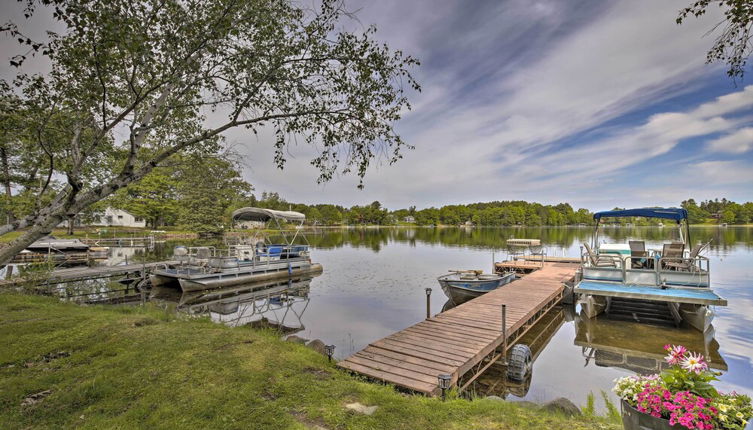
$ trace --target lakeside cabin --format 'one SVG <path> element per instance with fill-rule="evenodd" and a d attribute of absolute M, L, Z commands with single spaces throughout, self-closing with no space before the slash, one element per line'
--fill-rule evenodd
<path fill-rule="evenodd" d="M 112 227 L 114 226 L 123 227 L 146 228 L 146 219 L 138 217 L 124 210 L 108 207 L 100 218 L 91 223 L 95 226 L 104 226 Z"/>

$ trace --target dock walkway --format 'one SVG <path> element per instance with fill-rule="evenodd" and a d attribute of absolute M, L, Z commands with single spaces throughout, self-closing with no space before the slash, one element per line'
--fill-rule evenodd
<path fill-rule="evenodd" d="M 45 284 L 73 282 L 84 280 L 106 278 L 114 276 L 132 274 L 150 270 L 155 267 L 167 264 L 177 264 L 177 262 L 171 261 L 159 261 L 161 262 L 142 263 L 112 266 L 77 267 L 60 269 L 53 270 L 44 281 Z M 18 277 L 13 277 L 8 279 L 0 280 L 0 288 L 5 287 L 11 287 L 24 283 L 25 279 Z"/>
<path fill-rule="evenodd" d="M 485 369 L 505 354 L 502 327 L 501 305 L 506 304 L 506 326 L 508 350 L 542 316 L 562 299 L 564 288 L 563 284 L 574 276 L 578 265 L 565 263 L 546 263 L 543 268 L 500 288 L 370 344 L 366 348 L 339 362 L 339 366 L 357 373 L 420 393 L 431 395 L 439 395 L 438 374 L 451 374 L 451 384 L 463 388 L 469 384 Z M 467 373 L 471 373 L 471 377 L 462 377 Z"/>

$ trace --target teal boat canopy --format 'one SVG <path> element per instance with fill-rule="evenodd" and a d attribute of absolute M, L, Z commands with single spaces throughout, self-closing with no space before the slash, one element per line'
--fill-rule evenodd
<path fill-rule="evenodd" d="M 686 209 L 673 207 L 671 208 L 642 208 L 606 211 L 594 213 L 593 219 L 598 221 L 603 217 L 646 217 L 653 218 L 672 219 L 679 223 L 682 219 L 687 219 L 688 213 Z"/>

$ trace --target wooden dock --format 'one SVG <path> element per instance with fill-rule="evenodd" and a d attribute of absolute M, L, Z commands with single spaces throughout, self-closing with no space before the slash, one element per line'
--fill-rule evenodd
<path fill-rule="evenodd" d="M 569 263 L 575 263 L 580 264 L 581 262 L 580 258 L 576 257 L 552 256 L 544 255 L 543 260 L 546 262 Z M 528 261 L 541 262 L 542 260 L 542 256 L 538 255 L 523 255 L 516 258 Z"/>
<path fill-rule="evenodd" d="M 107 278 L 115 276 L 129 275 L 151 270 L 153 268 L 167 264 L 177 264 L 177 262 L 171 261 L 160 261 L 162 262 L 141 263 L 124 265 L 110 266 L 80 267 L 57 269 L 50 272 L 48 277 L 44 279 L 43 284 L 49 284 L 73 282 L 85 280 Z M 0 288 L 5 287 L 11 287 L 23 284 L 26 280 L 20 277 L 13 277 L 8 279 L 0 280 Z"/>
<path fill-rule="evenodd" d="M 537 261 L 519 260 L 511 261 L 509 260 L 495 263 L 494 266 L 495 273 L 499 274 L 510 271 L 514 271 L 520 274 L 527 274 L 540 269 L 545 266 L 541 260 Z"/>
<path fill-rule="evenodd" d="M 438 374 L 450 374 L 452 386 L 458 386 L 458 381 L 463 378 L 459 388 L 463 389 L 481 373 L 506 353 L 502 325 L 501 305 L 506 304 L 506 318 L 507 348 L 511 348 L 544 314 L 562 299 L 564 288 L 563 284 L 573 278 L 578 265 L 565 263 L 546 263 L 543 268 L 509 284 L 370 344 L 366 348 L 339 362 L 339 367 L 416 392 L 434 396 L 439 394 Z"/>
<path fill-rule="evenodd" d="M 93 246 L 122 247 L 137 247 L 154 246 L 155 242 L 157 242 L 154 235 L 149 236 L 117 237 L 88 237 L 80 239 L 83 243 Z"/>

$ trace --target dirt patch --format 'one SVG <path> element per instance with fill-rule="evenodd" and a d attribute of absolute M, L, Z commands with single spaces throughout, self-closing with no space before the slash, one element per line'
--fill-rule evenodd
<path fill-rule="evenodd" d="M 41 357 L 40 359 L 24 363 L 24 367 L 28 368 L 36 366 L 44 363 L 48 363 L 52 361 L 57 359 L 69 357 L 71 353 L 67 351 L 57 351 L 55 352 L 51 352 Z"/>
<path fill-rule="evenodd" d="M 43 317 L 39 317 L 37 318 L 29 318 L 19 319 L 4 321 L 1 323 L 6 324 L 10 324 L 24 322 L 36 321 L 40 321 L 49 320 L 50 318 Z"/>
<path fill-rule="evenodd" d="M 221 350 L 229 348 L 233 346 L 245 344 L 252 344 L 256 341 L 252 340 L 247 340 L 243 341 L 230 343 L 225 344 L 219 347 L 215 348 L 215 350 Z"/>
<path fill-rule="evenodd" d="M 34 308 L 33 307 L 29 305 L 19 304 L 21 305 L 11 305 L 6 308 L 7 311 L 21 311 L 26 310 Z"/>
<path fill-rule="evenodd" d="M 276 394 L 265 390 L 261 395 L 262 398 L 268 401 L 273 401 L 280 397 Z"/>
<path fill-rule="evenodd" d="M 307 367 L 302 370 L 306 373 L 308 373 L 314 375 L 317 379 L 322 380 L 330 379 L 332 376 L 330 372 L 329 371 L 311 367 Z"/>
<path fill-rule="evenodd" d="M 158 320 L 151 318 L 141 318 L 143 319 L 136 320 L 133 324 L 134 327 L 139 327 L 153 325 L 157 324 L 160 322 Z"/>
<path fill-rule="evenodd" d="M 322 418 L 312 419 L 307 416 L 305 412 L 301 411 L 292 411 L 291 414 L 296 420 L 310 429 L 321 430 L 327 430 L 325 423 Z"/>
<path fill-rule="evenodd" d="M 21 403 L 21 407 L 26 407 L 34 405 L 44 400 L 48 396 L 52 393 L 52 390 L 46 390 L 36 393 L 32 394 L 24 398 Z"/>

